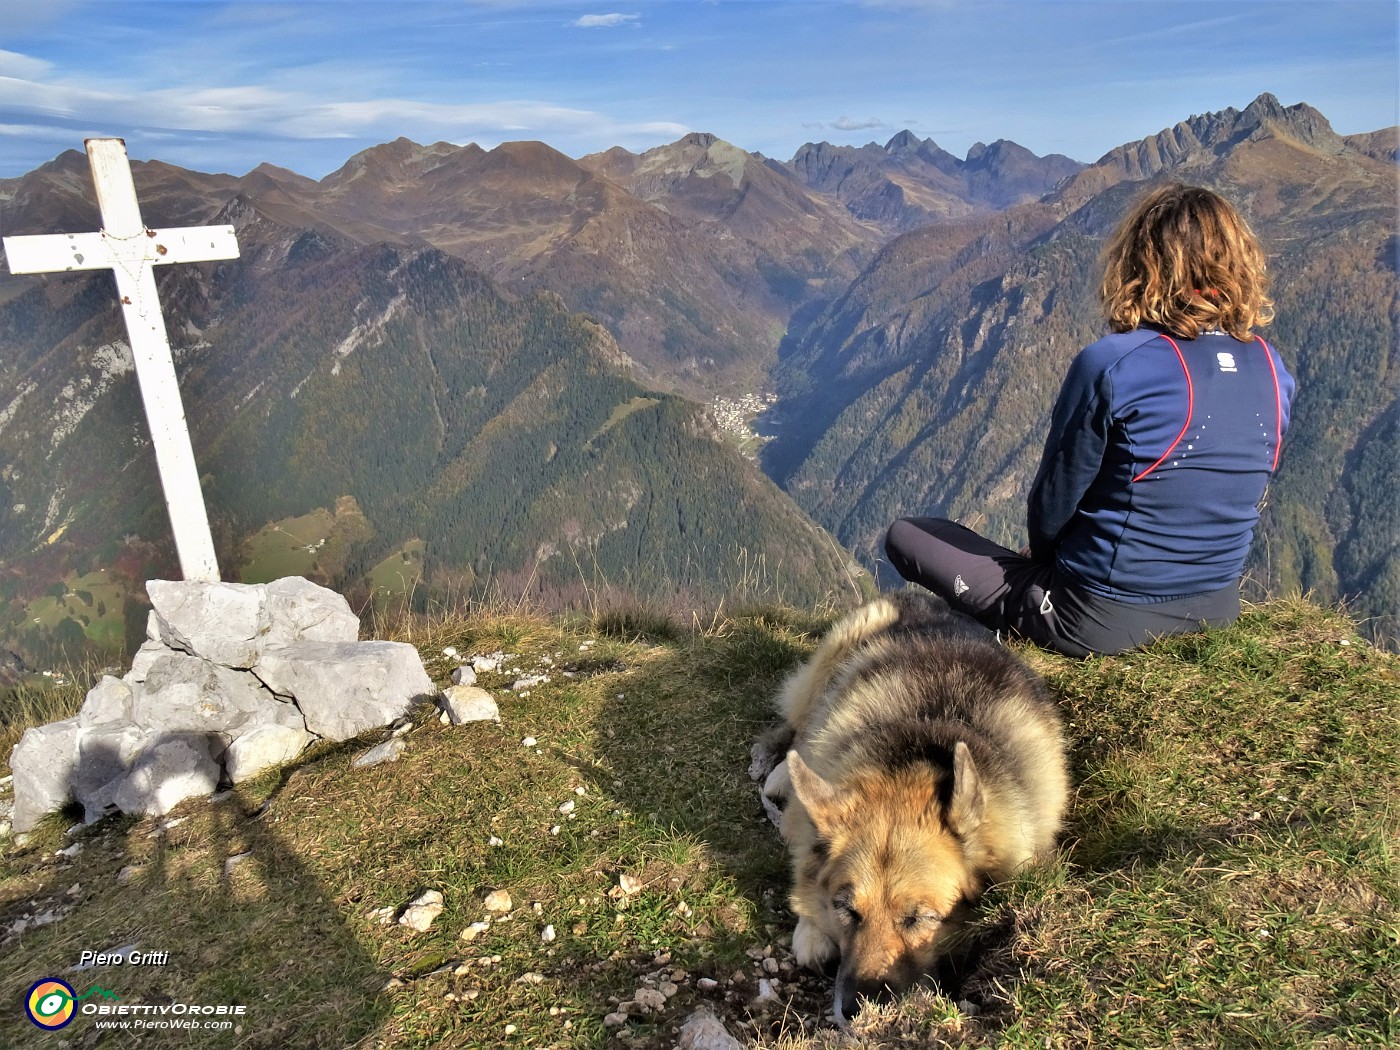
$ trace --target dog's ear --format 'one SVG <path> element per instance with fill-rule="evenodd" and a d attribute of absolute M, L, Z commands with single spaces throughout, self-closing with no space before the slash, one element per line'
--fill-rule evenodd
<path fill-rule="evenodd" d="M 830 784 L 808 766 L 796 750 L 790 750 L 787 755 L 787 771 L 794 792 L 813 822 L 819 826 L 829 821 L 835 814 L 838 801 L 838 793 Z"/>
<path fill-rule="evenodd" d="M 959 740 L 955 745 L 953 753 L 953 778 L 952 793 L 947 809 L 946 822 L 950 829 L 960 836 L 967 836 L 982 824 L 984 808 L 984 796 L 980 777 L 966 743 Z"/>

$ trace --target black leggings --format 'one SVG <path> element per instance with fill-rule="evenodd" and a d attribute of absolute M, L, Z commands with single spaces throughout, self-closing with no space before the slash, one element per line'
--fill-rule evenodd
<path fill-rule="evenodd" d="M 896 521 L 887 532 L 885 548 L 889 560 L 903 578 L 931 590 L 993 630 L 1009 632 L 1071 657 L 1119 653 L 1166 636 L 1199 631 L 1205 626 L 1223 626 L 1239 617 L 1239 583 L 1216 591 L 1150 603 L 1125 603 L 1097 595 L 1058 574 L 1053 563 L 1034 561 L 997 544 L 956 523 L 938 518 L 907 518 Z"/>

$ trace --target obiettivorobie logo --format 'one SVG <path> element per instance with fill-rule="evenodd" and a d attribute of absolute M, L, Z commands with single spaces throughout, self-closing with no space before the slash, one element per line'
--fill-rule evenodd
<path fill-rule="evenodd" d="M 200 1004 L 184 1002 L 144 1003 L 122 1003 L 116 992 L 96 986 L 79 995 L 69 983 L 59 978 L 51 977 L 39 980 L 30 988 L 25 1000 L 25 1013 L 33 1025 L 51 1032 L 66 1027 L 79 1014 L 96 1018 L 99 1027 L 142 1030 L 155 1029 L 230 1029 L 241 1033 L 240 1024 L 247 1014 L 247 1006 L 239 1004 Z M 117 1001 L 117 1005 L 83 1001 L 94 998 Z"/>
<path fill-rule="evenodd" d="M 25 1001 L 26 1015 L 33 1024 L 45 1030 L 58 1030 L 70 1024 L 77 1011 L 77 1003 L 94 995 L 98 995 L 106 999 L 118 999 L 118 995 L 96 986 L 79 997 L 71 985 L 60 979 L 51 977 L 42 979 L 31 986 Z"/>

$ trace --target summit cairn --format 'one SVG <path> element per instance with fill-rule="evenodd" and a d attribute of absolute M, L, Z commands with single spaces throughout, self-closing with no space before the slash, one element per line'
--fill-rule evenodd
<path fill-rule="evenodd" d="M 233 226 L 149 229 L 142 220 L 124 141 L 106 137 L 86 142 L 103 228 L 97 232 L 8 237 L 2 242 L 12 274 L 110 269 L 115 277 L 184 581 L 148 581 L 152 610 L 144 643 L 125 677 L 106 676 L 89 692 L 77 717 L 27 730 L 11 754 L 14 789 L 13 831 L 21 834 L 72 799 L 82 803 L 88 823 L 112 812 L 161 816 L 185 798 L 210 793 L 292 759 L 313 739 L 344 740 L 400 717 L 417 697 L 436 694 L 416 650 L 408 644 L 358 640 L 359 621 L 343 597 L 299 577 L 252 585 L 222 583 L 154 276 L 154 265 L 236 258 L 239 252 Z"/>
<path fill-rule="evenodd" d="M 314 740 L 342 741 L 401 717 L 418 698 L 437 695 L 415 648 L 407 643 L 358 640 L 359 622 L 343 596 L 301 578 L 289 577 L 267 584 L 150 581 L 147 588 L 153 604 L 147 634 L 129 672 L 120 679 L 107 675 L 89 692 L 77 717 L 27 730 L 11 754 L 15 796 L 14 831 L 29 831 L 43 816 L 76 799 L 89 824 L 112 812 L 161 816 L 185 798 L 208 794 L 290 761 Z"/>

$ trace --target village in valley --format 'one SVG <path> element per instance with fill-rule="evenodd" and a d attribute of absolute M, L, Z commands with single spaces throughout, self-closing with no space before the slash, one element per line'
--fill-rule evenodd
<path fill-rule="evenodd" d="M 743 454 L 751 460 L 756 460 L 759 450 L 767 439 L 753 428 L 754 420 L 772 409 L 778 400 L 777 394 L 772 392 L 746 394 L 737 399 L 716 396 L 709 403 L 709 411 L 719 429 L 733 440 Z"/>

